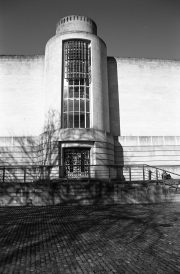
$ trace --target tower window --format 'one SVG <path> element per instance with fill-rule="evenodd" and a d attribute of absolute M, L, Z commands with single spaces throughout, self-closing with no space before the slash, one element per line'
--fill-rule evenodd
<path fill-rule="evenodd" d="M 82 40 L 71 40 L 64 43 L 64 78 L 63 101 L 63 128 L 90 128 L 90 98 L 89 94 L 90 86 L 91 65 L 90 61 L 90 43 L 86 41 Z"/>

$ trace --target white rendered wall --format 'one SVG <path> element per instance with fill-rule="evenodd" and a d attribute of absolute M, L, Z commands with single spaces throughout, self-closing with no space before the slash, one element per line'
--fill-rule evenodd
<path fill-rule="evenodd" d="M 39 149 L 38 144 L 38 137 L 32 137 L 28 136 L 30 137 L 0 137 L 0 164 L 1 166 L 6 165 L 37 165 L 38 163 L 38 153 Z"/>
<path fill-rule="evenodd" d="M 109 65 L 108 69 L 109 75 L 110 99 L 110 109 L 113 114 L 113 105 L 114 107 L 114 114 L 111 115 L 111 133 L 112 131 L 116 136 L 118 132 L 118 125 L 114 122 L 119 114 L 120 116 L 120 136 L 175 136 L 180 135 L 180 113 L 179 109 L 180 103 L 180 61 L 166 60 L 161 60 L 114 58 L 115 62 L 109 61 Z M 119 95 L 119 107 L 116 100 Z M 117 93 L 117 84 L 119 93 L 117 97 Z M 118 112 L 118 106 L 120 110 L 120 114 Z M 117 70 L 114 68 L 117 64 Z"/>
<path fill-rule="evenodd" d="M 60 34 L 67 32 L 78 32 L 76 31 L 88 32 L 97 35 L 97 27 L 94 21 L 91 19 L 85 16 L 71 15 L 66 17 L 65 17 L 60 20 L 57 25 L 56 32 L 57 33 L 62 33 Z"/>
<path fill-rule="evenodd" d="M 151 166 L 155 166 L 175 173 L 180 174 L 180 136 L 120 136 L 115 141 L 115 164 L 124 166 L 129 165 L 138 165 L 147 164 Z"/>
<path fill-rule="evenodd" d="M 42 131 L 43 119 L 43 92 L 44 70 L 44 56 L 0 56 L 0 115 L 1 119 L 0 128 L 0 136 L 35 136 L 39 135 Z"/>

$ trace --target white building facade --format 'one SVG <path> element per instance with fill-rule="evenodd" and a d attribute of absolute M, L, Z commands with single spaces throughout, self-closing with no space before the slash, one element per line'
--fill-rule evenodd
<path fill-rule="evenodd" d="M 89 176 L 89 171 L 91 167 L 91 176 L 97 177 L 101 174 L 108 174 L 109 166 L 117 166 L 147 164 L 163 168 L 180 173 L 180 114 L 179 110 L 180 96 L 180 61 L 176 60 L 141 59 L 108 57 L 105 43 L 98 37 L 96 24 L 90 18 L 83 16 L 71 15 L 60 20 L 56 29 L 56 35 L 47 42 L 45 49 L 45 56 L 0 56 L 0 114 L 1 118 L 0 133 L 1 166 L 6 165 L 48 165 L 67 166 L 60 171 L 59 176 L 80 177 Z M 111 176 L 116 176 L 114 172 Z"/>

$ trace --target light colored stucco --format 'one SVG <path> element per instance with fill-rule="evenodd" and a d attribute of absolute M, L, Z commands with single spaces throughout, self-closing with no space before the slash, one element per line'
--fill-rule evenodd
<path fill-rule="evenodd" d="M 67 32 L 77 32 L 79 31 L 91 33 L 97 35 L 97 27 L 94 21 L 91 19 L 85 16 L 73 15 L 69 16 L 67 16 L 63 18 L 58 22 L 56 30 L 56 34 L 60 33 L 61 34 Z"/>
<path fill-rule="evenodd" d="M 179 125 L 180 117 L 179 107 L 180 103 L 180 61 L 166 60 L 122 58 L 115 58 L 114 66 L 115 64 L 117 67 L 117 75 L 113 78 L 115 86 L 115 77 L 117 77 L 120 114 L 120 131 L 121 136 L 180 136 L 180 129 Z M 113 93 L 113 87 L 112 89 L 112 95 Z"/>
<path fill-rule="evenodd" d="M 115 141 L 115 164 L 124 166 L 129 165 L 140 165 L 145 164 L 162 168 L 180 174 L 180 136 L 120 136 Z"/>
<path fill-rule="evenodd" d="M 0 125 L 0 136 L 35 136 L 39 135 L 42 131 L 43 121 L 43 96 L 44 74 L 44 56 L 0 56 L 0 116 L 1 120 Z"/>

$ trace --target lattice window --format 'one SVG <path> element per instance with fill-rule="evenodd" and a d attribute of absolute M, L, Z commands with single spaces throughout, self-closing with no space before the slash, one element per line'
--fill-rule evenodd
<path fill-rule="evenodd" d="M 90 65 L 90 43 L 86 41 L 82 40 L 72 40 L 64 42 L 64 79 L 63 102 L 63 128 L 90 128 L 90 80 L 91 76 Z"/>

